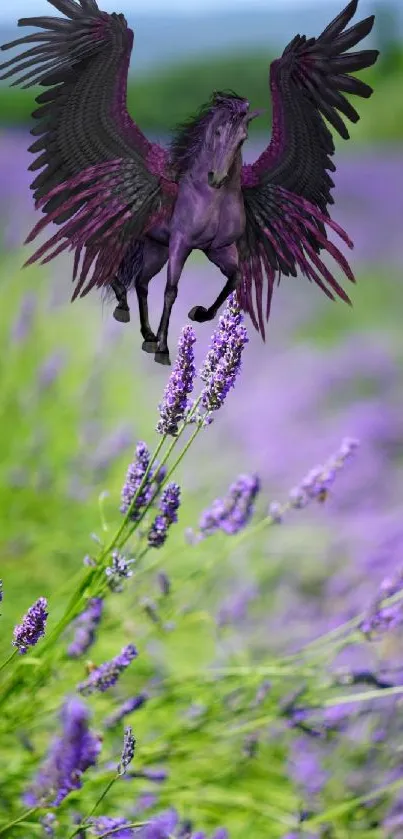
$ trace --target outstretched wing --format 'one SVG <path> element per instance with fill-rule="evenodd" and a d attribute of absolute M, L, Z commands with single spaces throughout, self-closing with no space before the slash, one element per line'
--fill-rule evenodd
<path fill-rule="evenodd" d="M 2 46 L 3 51 L 23 44 L 28 49 L 0 66 L 1 79 L 16 77 L 12 84 L 27 88 L 37 84 L 49 89 L 37 96 L 38 107 L 31 116 L 38 122 L 31 132 L 37 138 L 28 151 L 39 154 L 29 168 L 33 171 L 43 169 L 31 184 L 37 208 L 41 206 L 45 214 L 27 238 L 28 243 L 51 221 L 61 227 L 30 259 L 27 264 L 40 259 L 45 263 L 67 248 L 75 251 L 74 279 L 79 277 L 73 298 L 109 281 L 118 267 L 133 238 L 141 237 L 153 218 L 167 211 L 176 191 L 167 174 L 167 156 L 162 148 L 149 142 L 128 114 L 126 106 L 127 74 L 134 37 L 123 15 L 101 12 L 94 0 L 48 0 L 64 17 L 38 17 L 18 20 L 18 26 L 38 27 L 39 31 Z M 92 277 L 84 285 L 92 269 Z"/>
<path fill-rule="evenodd" d="M 350 280 L 355 281 L 351 269 L 338 248 L 328 240 L 326 227 L 332 228 L 351 248 L 352 244 L 345 232 L 330 219 L 328 205 L 334 203 L 330 192 L 334 184 L 328 172 L 336 170 L 331 158 L 335 150 L 332 135 L 324 119 L 345 139 L 350 138 L 342 116 L 356 123 L 360 116 L 343 94 L 347 93 L 367 98 L 373 93 L 371 87 L 349 74 L 374 64 L 378 56 L 377 50 L 346 52 L 369 34 L 373 26 L 374 15 L 345 30 L 356 11 L 358 0 L 352 0 L 317 39 L 297 35 L 286 48 L 281 58 L 273 62 L 270 69 L 270 83 L 273 111 L 271 143 L 252 165 L 244 165 L 242 171 L 242 185 L 246 216 L 246 233 L 239 246 L 243 280 L 238 293 L 241 306 L 250 314 L 254 324 L 264 338 L 263 297 L 264 273 L 268 281 L 266 315 L 268 320 L 274 283 L 282 274 L 296 276 L 297 270 L 318 284 L 330 298 L 334 299 L 333 292 L 349 303 L 349 299 L 319 256 L 321 249 L 331 254 Z"/>

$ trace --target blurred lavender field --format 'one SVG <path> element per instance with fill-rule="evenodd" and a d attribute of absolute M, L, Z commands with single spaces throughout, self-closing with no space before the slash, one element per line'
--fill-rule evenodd
<path fill-rule="evenodd" d="M 268 337 L 265 346 L 251 328 L 242 381 L 216 425 L 191 454 L 185 468 L 186 484 L 206 498 L 225 491 L 226 482 L 242 471 L 258 471 L 263 483 L 264 504 L 286 492 L 312 467 L 332 453 L 344 435 L 360 438 L 361 448 L 355 462 L 341 477 L 334 496 L 311 514 L 311 524 L 315 524 L 315 540 L 305 518 L 302 530 L 295 513 L 292 526 L 270 535 L 270 556 L 290 556 L 290 562 L 277 590 L 278 612 L 270 615 L 271 630 L 287 616 L 285 643 L 320 632 L 356 612 L 374 593 L 380 580 L 395 567 L 403 534 L 401 512 L 403 433 L 401 418 L 403 414 L 402 340 L 399 328 L 399 303 L 403 303 L 399 282 L 403 266 L 403 150 L 365 148 L 343 157 L 339 152 L 333 217 L 347 230 L 356 247 L 348 256 L 359 283 L 351 292 L 354 310 L 330 302 L 306 281 L 284 281 L 275 295 Z M 0 210 L 6 249 L 20 245 L 32 225 L 33 212 L 30 203 L 27 139 L 23 133 L 4 132 L 0 139 Z M 160 396 L 166 373 L 140 352 L 136 300 L 132 300 L 133 320 L 129 327 L 116 324 L 95 294 L 87 306 L 92 323 L 99 332 L 104 353 L 131 354 L 134 378 L 144 383 L 144 412 L 149 415 Z M 182 278 L 179 295 L 172 318 L 171 345 L 175 342 L 191 305 L 208 303 L 222 278 L 206 261 L 191 260 Z M 51 268 L 55 300 L 69 308 L 71 265 L 70 258 L 61 258 Z M 164 279 L 162 273 L 151 286 L 150 303 L 154 321 L 159 317 Z M 236 570 L 241 591 L 254 582 L 244 556 Z M 198 326 L 198 361 L 207 347 L 211 326 Z M 260 153 L 262 146 L 248 144 L 244 158 L 250 162 Z M 75 326 L 76 303 L 70 310 L 71 328 Z M 132 417 L 128 382 L 128 420 Z"/>

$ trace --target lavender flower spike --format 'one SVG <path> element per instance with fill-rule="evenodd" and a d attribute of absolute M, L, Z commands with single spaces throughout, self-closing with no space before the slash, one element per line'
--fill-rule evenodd
<path fill-rule="evenodd" d="M 151 820 L 145 829 L 144 835 L 144 839 L 170 839 L 178 823 L 178 816 L 174 808 L 163 812 L 158 815 Z"/>
<path fill-rule="evenodd" d="M 189 394 L 193 391 L 195 375 L 194 354 L 193 346 L 196 340 L 194 329 L 190 326 L 185 326 L 182 330 L 178 345 L 178 354 L 172 372 L 165 390 L 163 399 L 159 407 L 160 418 L 156 429 L 159 434 L 177 436 L 179 425 L 185 418 L 189 405 Z"/>
<path fill-rule="evenodd" d="M 260 482 L 257 475 L 240 475 L 234 483 L 230 486 L 228 494 L 222 499 L 215 500 L 211 508 L 203 512 L 199 522 L 200 535 L 205 538 L 220 529 L 228 534 L 236 534 L 247 525 L 254 511 L 254 503 L 260 488 Z"/>
<path fill-rule="evenodd" d="M 199 375 L 205 385 L 201 395 L 201 403 L 204 409 L 209 412 L 216 411 L 222 406 L 229 391 L 234 385 L 241 368 L 241 362 L 242 354 L 248 340 L 247 331 L 244 325 L 244 319 L 237 304 L 235 293 L 229 297 L 225 310 L 219 319 L 218 327 L 213 335 L 211 345 Z"/>
<path fill-rule="evenodd" d="M 95 641 L 95 633 L 101 619 L 103 608 L 103 602 L 102 598 L 92 598 L 89 601 L 86 609 L 78 617 L 75 623 L 76 629 L 74 638 L 67 651 L 68 657 L 77 658 L 85 653 Z"/>
<path fill-rule="evenodd" d="M 148 536 L 148 543 L 150 547 L 159 548 L 165 543 L 167 536 L 168 530 L 172 523 L 178 522 L 177 512 L 180 504 L 180 488 L 177 483 L 171 482 L 162 491 L 159 503 L 159 507 L 161 514 L 156 517 L 150 529 Z"/>
<path fill-rule="evenodd" d="M 147 446 L 144 442 L 138 442 L 136 449 L 136 454 L 134 462 L 129 466 L 122 492 L 122 502 L 120 510 L 123 514 L 127 513 L 141 485 L 147 470 L 150 460 L 150 453 Z M 142 491 L 138 496 L 134 504 L 130 514 L 130 519 L 134 522 L 138 520 L 140 515 L 151 499 L 152 495 L 152 489 L 151 485 L 152 479 L 151 469 Z"/>
<path fill-rule="evenodd" d="M 111 728 L 115 726 L 127 715 L 141 708 L 149 698 L 148 693 L 142 693 L 130 698 L 120 705 L 115 712 L 106 718 L 104 722 L 105 728 Z"/>
<path fill-rule="evenodd" d="M 106 691 L 117 682 L 121 674 L 138 654 L 136 648 L 132 645 L 128 645 L 122 649 L 120 654 L 110 661 L 103 664 L 100 667 L 93 670 L 87 680 L 82 683 L 78 686 L 78 691 L 84 695 L 88 695 L 98 690 L 102 692 Z"/>
<path fill-rule="evenodd" d="M 122 748 L 121 760 L 118 766 L 117 770 L 119 775 L 125 774 L 127 768 L 132 761 L 134 756 L 135 750 L 136 741 L 132 733 L 132 729 L 129 725 L 125 730 L 124 735 L 123 750 Z"/>
<path fill-rule="evenodd" d="M 379 592 L 367 611 L 367 613 L 360 625 L 361 631 L 366 635 L 368 639 L 379 637 L 388 631 L 393 631 L 401 627 L 403 620 L 403 600 L 390 605 L 383 605 L 383 601 L 395 595 L 403 590 L 403 568 L 392 577 L 384 579 L 380 587 Z"/>
<path fill-rule="evenodd" d="M 111 839 L 133 839 L 135 835 L 134 830 L 127 826 L 131 823 L 124 818 L 120 817 L 121 818 L 100 817 L 92 823 L 97 836 L 110 835 Z M 108 831 L 113 831 L 109 835 Z M 122 828 L 118 830 L 117 828 Z"/>
<path fill-rule="evenodd" d="M 117 549 L 112 552 L 112 565 L 105 568 L 105 573 L 108 578 L 108 585 L 111 590 L 116 593 L 119 593 L 123 591 L 123 587 L 122 580 L 131 577 L 133 573 L 130 567 L 134 560 L 133 559 L 127 560 L 125 556 L 121 554 Z"/>
<path fill-rule="evenodd" d="M 324 501 L 328 494 L 330 488 L 334 482 L 337 474 L 359 446 L 359 442 L 355 439 L 345 438 L 342 442 L 339 450 L 325 462 L 325 464 L 312 469 L 303 480 L 300 485 L 291 490 L 289 497 L 290 506 L 297 509 L 304 507 L 312 500 Z"/>
<path fill-rule="evenodd" d="M 91 732 L 88 725 L 90 716 L 88 709 L 81 700 L 76 697 L 71 697 L 64 705 L 61 714 L 61 719 L 63 728 L 62 734 L 53 741 L 47 757 L 36 778 L 31 788 L 24 796 L 25 803 L 29 806 L 36 806 L 44 801 L 49 802 L 50 806 L 57 807 L 71 791 L 81 789 L 81 776 L 89 767 L 95 765 L 101 746 L 100 739 Z"/>
<path fill-rule="evenodd" d="M 44 636 L 46 623 L 48 615 L 46 598 L 40 597 L 30 608 L 24 617 L 21 624 L 16 626 L 14 630 L 14 639 L 12 643 L 18 650 L 20 654 L 24 654 L 28 652 L 28 647 L 36 645 L 40 637 Z"/>

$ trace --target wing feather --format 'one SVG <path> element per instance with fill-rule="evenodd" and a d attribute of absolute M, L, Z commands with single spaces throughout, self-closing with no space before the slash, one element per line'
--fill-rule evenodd
<path fill-rule="evenodd" d="M 333 292 L 347 302 L 349 298 L 318 255 L 322 249 L 332 256 L 350 280 L 354 278 L 347 261 L 339 249 L 328 240 L 327 229 L 331 229 L 351 247 L 347 234 L 329 218 L 329 206 L 335 202 L 330 191 L 335 184 L 329 174 L 336 169 L 332 159 L 335 149 L 332 135 L 325 119 L 343 139 L 350 138 L 344 119 L 357 123 L 360 115 L 344 94 L 368 98 L 373 92 L 371 87 L 349 74 L 373 65 L 378 57 L 377 50 L 346 51 L 354 47 L 371 32 L 375 18 L 371 16 L 346 29 L 357 9 L 358 0 L 352 0 L 316 39 L 298 35 L 286 47 L 281 58 L 273 62 L 270 69 L 270 84 L 273 108 L 272 134 L 270 143 L 253 165 L 242 166 L 242 185 L 248 229 L 239 247 L 243 280 L 239 292 L 240 304 L 251 313 L 252 293 L 248 286 L 254 283 L 257 291 L 256 305 L 259 330 L 264 338 L 261 293 L 261 277 L 251 274 L 251 254 L 258 255 L 265 270 L 268 284 L 266 316 L 269 312 L 275 277 L 295 275 L 297 268 L 333 299 Z M 263 259 L 262 242 L 270 244 Z"/>
<path fill-rule="evenodd" d="M 36 97 L 37 107 L 31 115 L 37 123 L 30 132 L 36 138 L 29 148 L 30 152 L 38 155 L 28 169 L 38 173 L 31 185 L 36 206 L 45 213 L 26 241 L 31 242 L 49 223 L 57 224 L 60 229 L 28 260 L 28 264 L 38 259 L 47 262 L 66 249 L 75 250 L 74 274 L 79 280 L 73 296 L 110 281 L 111 275 L 118 267 L 132 239 L 144 235 L 149 218 L 169 214 L 176 187 L 170 180 L 166 170 L 168 157 L 164 149 L 148 140 L 129 115 L 126 104 L 128 66 L 133 44 L 133 34 L 122 14 L 101 12 L 95 0 L 47 0 L 63 17 L 32 17 L 19 20 L 19 26 L 38 27 L 39 31 L 2 46 L 2 51 L 25 45 L 27 49 L 0 65 L 0 79 L 15 79 L 12 83 L 27 88 L 39 84 L 47 89 Z M 85 288 L 84 282 L 92 265 L 94 271 Z M 80 275 L 77 270 L 82 256 L 83 260 Z"/>

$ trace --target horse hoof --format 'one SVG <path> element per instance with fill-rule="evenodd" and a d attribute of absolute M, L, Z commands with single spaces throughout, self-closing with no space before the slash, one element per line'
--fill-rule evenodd
<path fill-rule="evenodd" d="M 162 351 L 158 351 L 156 352 L 155 353 L 154 360 L 158 363 L 169 366 L 171 363 L 168 351 L 164 352 Z"/>
<path fill-rule="evenodd" d="M 130 322 L 130 311 L 128 308 L 116 307 L 113 313 L 114 318 L 118 321 L 124 323 Z"/>
<path fill-rule="evenodd" d="M 143 351 L 147 352 L 148 353 L 156 353 L 158 349 L 158 344 L 157 340 L 144 340 L 142 346 Z"/>
<path fill-rule="evenodd" d="M 208 310 L 202 306 L 195 306 L 189 311 L 188 316 L 190 320 L 195 321 L 200 323 L 205 322 L 209 320 Z"/>

